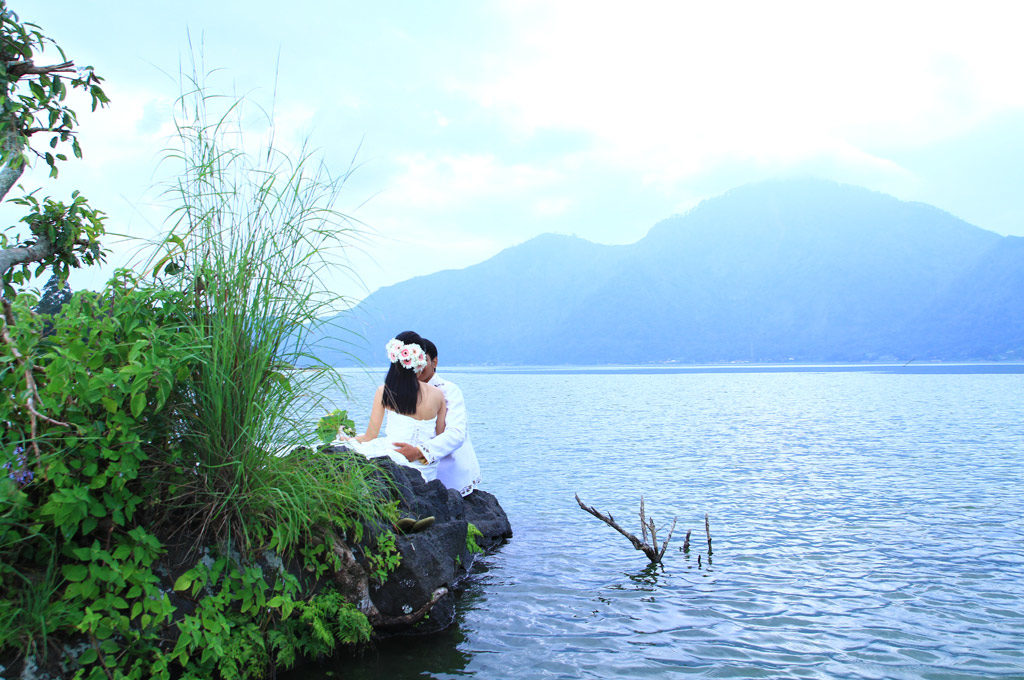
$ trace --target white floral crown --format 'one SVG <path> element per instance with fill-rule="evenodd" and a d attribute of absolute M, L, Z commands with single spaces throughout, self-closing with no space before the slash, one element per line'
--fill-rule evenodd
<path fill-rule="evenodd" d="M 411 369 L 418 374 L 425 368 L 428 362 L 426 354 L 419 344 L 412 343 L 406 344 L 394 337 L 387 343 L 386 348 L 389 360 L 393 363 L 398 363 L 405 368 Z"/>

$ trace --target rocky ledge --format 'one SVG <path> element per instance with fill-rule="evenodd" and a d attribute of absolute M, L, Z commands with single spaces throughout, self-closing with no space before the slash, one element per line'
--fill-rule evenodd
<path fill-rule="evenodd" d="M 471 552 L 467 538 L 470 523 L 481 533 L 474 540 L 483 551 L 494 550 L 512 536 L 512 529 L 505 513 L 493 495 L 478 489 L 464 498 L 438 481 L 425 482 L 416 470 L 398 465 L 387 459 L 374 461 L 393 478 L 400 503 L 400 516 L 418 519 L 434 516 L 435 522 L 426 529 L 406 534 L 397 533 L 396 546 L 401 558 L 400 564 L 382 584 L 370 577 L 366 561 L 359 548 L 339 542 L 334 547 L 342 560 L 343 568 L 334 575 L 335 585 L 366 615 L 379 636 L 398 634 L 425 634 L 447 628 L 454 620 L 455 588 L 469 574 L 476 554 Z"/>

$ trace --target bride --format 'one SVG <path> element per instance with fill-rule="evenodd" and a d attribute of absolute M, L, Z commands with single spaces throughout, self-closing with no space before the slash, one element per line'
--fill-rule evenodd
<path fill-rule="evenodd" d="M 349 438 L 340 432 L 336 440 L 369 458 L 388 456 L 397 463 L 417 469 L 427 482 L 437 478 L 437 462 L 429 463 L 421 456 L 416 460 L 409 459 L 394 450 L 395 442 L 406 442 L 418 448 L 445 429 L 446 402 L 442 390 L 418 380 L 418 375 L 428 364 L 426 354 L 417 342 L 420 338 L 415 332 L 405 331 L 387 343 L 386 348 L 391 365 L 384 382 L 375 392 L 368 427 L 363 434 Z M 384 438 L 378 438 L 385 415 L 386 419 Z"/>

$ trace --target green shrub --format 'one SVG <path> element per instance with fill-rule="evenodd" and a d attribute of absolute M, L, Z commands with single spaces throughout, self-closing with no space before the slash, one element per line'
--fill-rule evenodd
<path fill-rule="evenodd" d="M 262 169 L 234 151 L 220 151 L 224 129 L 181 126 L 186 138 L 178 223 L 144 275 L 121 270 L 100 293 L 80 292 L 51 319 L 32 314 L 35 298 L 23 294 L 7 307 L 0 323 L 5 351 L 0 354 L 0 521 L 0 658 L 63 659 L 62 644 L 86 645 L 75 678 L 262 678 L 273 665 L 293 663 L 296 654 L 327 654 L 335 645 L 368 639 L 371 630 L 364 616 L 337 594 L 314 586 L 338 561 L 329 543 L 333 535 L 361 538 L 364 525 L 387 526 L 397 516 L 388 485 L 361 456 L 315 454 L 315 411 L 324 412 L 318 395 L 337 372 L 294 370 L 306 354 L 304 337 L 329 300 L 319 278 L 323 252 L 339 234 L 330 201 L 336 186 L 306 179 L 307 157 L 292 165 L 273 152 L 260 155 L 281 163 Z M 182 574 L 174 588 L 189 606 L 179 611 L 157 575 L 168 569 Z M 298 564 L 305 583 L 286 571 L 259 567 L 268 550 L 282 563 Z"/>

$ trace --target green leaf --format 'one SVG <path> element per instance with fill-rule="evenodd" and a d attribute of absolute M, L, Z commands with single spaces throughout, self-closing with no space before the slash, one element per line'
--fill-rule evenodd
<path fill-rule="evenodd" d="M 132 396 L 130 408 L 133 417 L 138 418 L 145 408 L 147 402 L 145 392 L 139 392 Z"/>
<path fill-rule="evenodd" d="M 178 577 L 173 586 L 173 590 L 178 591 L 183 591 L 188 589 L 192 585 L 194 578 L 194 574 L 192 570 L 189 570 Z"/>
<path fill-rule="evenodd" d="M 64 565 L 62 568 L 62 573 L 67 580 L 74 582 L 80 582 L 84 580 L 88 577 L 88 568 L 84 565 Z"/>

